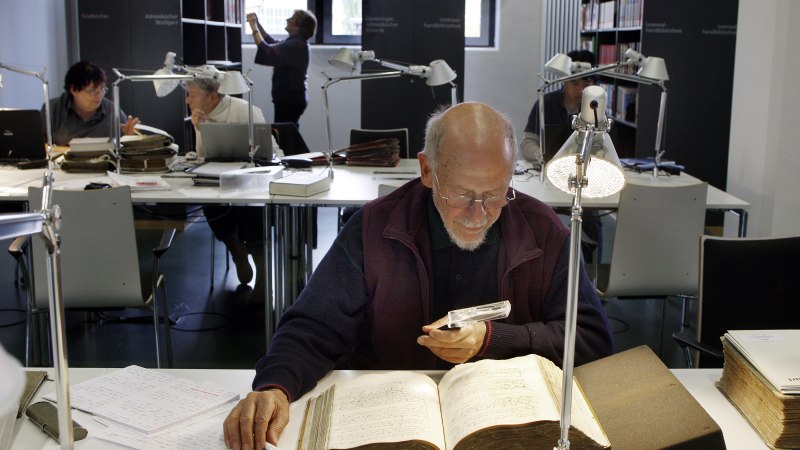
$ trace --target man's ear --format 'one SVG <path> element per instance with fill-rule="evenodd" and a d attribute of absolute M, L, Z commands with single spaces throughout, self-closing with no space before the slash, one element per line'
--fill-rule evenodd
<path fill-rule="evenodd" d="M 421 180 L 424 186 L 432 189 L 433 181 L 433 173 L 429 164 L 428 161 L 427 155 L 421 152 L 417 155 L 419 162 L 420 166 Z"/>

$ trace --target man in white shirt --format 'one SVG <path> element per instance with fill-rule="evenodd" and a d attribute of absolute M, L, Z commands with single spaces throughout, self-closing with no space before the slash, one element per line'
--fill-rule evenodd
<path fill-rule="evenodd" d="M 264 234 L 263 212 L 260 207 L 204 206 L 204 214 L 216 238 L 225 244 L 235 263 L 239 282 L 247 285 L 252 279 L 254 274 L 247 254 L 252 252 L 256 268 L 256 285 L 250 297 L 255 301 L 261 300 L 261 294 L 264 290 L 262 284 L 267 276 L 264 249 Z M 220 123 L 248 123 L 248 101 L 218 93 L 219 84 L 216 80 L 204 78 L 196 78 L 189 81 L 186 86 L 187 93 L 186 102 L 191 110 L 191 118 L 196 134 L 195 150 L 199 158 L 205 158 L 205 153 L 198 124 L 205 122 Z M 253 123 L 266 123 L 261 108 L 253 106 Z"/>

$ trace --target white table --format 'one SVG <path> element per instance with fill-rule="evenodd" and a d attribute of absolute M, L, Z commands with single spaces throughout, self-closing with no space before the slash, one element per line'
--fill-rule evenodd
<path fill-rule="evenodd" d="M 722 429 L 728 450 L 755 450 L 768 448 L 745 419 L 714 385 L 721 375 L 721 369 L 673 369 L 673 373 Z M 283 450 L 295 449 L 306 401 L 309 397 L 317 395 L 337 381 L 356 377 L 369 371 L 334 371 L 320 381 L 313 391 L 291 404 L 290 421 L 279 442 L 279 447 Z M 171 374 L 197 381 L 208 380 L 238 392 L 243 396 L 249 391 L 254 372 L 250 370 L 180 369 L 161 369 Z M 46 435 L 27 422 L 27 418 L 23 418 L 17 425 L 18 429 L 12 450 L 25 450 L 38 449 L 47 443 L 54 444 Z M 117 369 L 83 368 L 71 368 L 69 381 L 73 384 Z M 54 383 L 46 382 L 37 396 L 53 391 Z M 425 372 L 437 380 L 441 377 L 442 371 Z M 106 442 L 97 448 L 111 448 Z M 79 441 L 78 449 L 84 448 Z"/>
<path fill-rule="evenodd" d="M 277 321 L 284 309 L 293 302 L 299 292 L 298 282 L 305 285 L 310 277 L 313 266 L 311 237 L 313 228 L 311 210 L 312 206 L 360 206 L 378 197 L 383 191 L 398 187 L 419 176 L 419 162 L 415 159 L 402 159 L 397 167 L 365 167 L 338 165 L 333 169 L 334 176 L 330 189 L 309 197 L 280 196 L 258 191 L 232 192 L 221 192 L 216 188 L 194 186 L 189 178 L 164 178 L 174 188 L 170 190 L 131 192 L 134 203 L 212 204 L 253 205 L 265 206 L 266 242 L 268 258 L 268 272 L 274 274 L 275 286 L 273 291 L 273 277 L 268 277 L 266 297 L 269 307 L 265 308 L 266 338 L 268 344 Z M 27 201 L 27 186 L 41 186 L 43 170 L 25 171 L 4 167 L 0 171 L 0 201 Z M 532 174 L 513 176 L 514 189 L 536 198 L 553 207 L 570 207 L 573 197 L 558 190 L 551 184 Z M 713 186 L 709 186 L 707 196 L 707 209 L 731 212 L 739 216 L 739 236 L 746 235 L 748 203 Z M 626 179 L 631 183 L 671 186 L 699 183 L 698 179 L 687 174 L 654 178 L 651 174 L 626 171 Z M 54 172 L 55 187 L 80 189 L 90 181 L 103 177 L 103 174 L 66 173 L 59 170 Z M 619 202 L 619 194 L 603 198 L 582 200 L 584 208 L 617 209 Z M 269 206 L 274 210 L 275 243 L 269 231 L 272 218 Z M 326 169 L 314 166 L 314 170 L 320 172 Z"/>

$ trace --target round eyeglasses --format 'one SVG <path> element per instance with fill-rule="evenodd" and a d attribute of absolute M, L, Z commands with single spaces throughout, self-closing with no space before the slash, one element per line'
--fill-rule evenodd
<path fill-rule="evenodd" d="M 439 197 L 443 199 L 448 206 L 455 208 L 462 209 L 470 207 L 474 203 L 480 203 L 484 209 L 499 209 L 505 207 L 511 201 L 515 199 L 515 191 L 513 187 L 513 178 L 511 181 L 510 190 L 511 196 L 494 196 L 477 199 L 471 196 L 466 196 L 462 195 L 458 196 L 446 196 L 441 193 L 441 187 L 436 172 L 434 172 L 434 179 L 436 184 Z"/>
<path fill-rule="evenodd" d="M 100 88 L 93 88 L 85 89 L 84 92 L 93 97 L 99 95 L 103 96 L 107 93 L 108 89 L 108 88 L 104 86 Z"/>

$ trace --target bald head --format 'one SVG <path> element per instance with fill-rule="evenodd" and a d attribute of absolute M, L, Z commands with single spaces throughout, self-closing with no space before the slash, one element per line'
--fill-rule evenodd
<path fill-rule="evenodd" d="M 434 113 L 429 120 L 427 126 L 424 153 L 428 163 L 434 169 L 441 164 L 469 164 L 486 158 L 507 162 L 512 171 L 515 155 L 515 134 L 510 120 L 503 114 L 486 104 L 468 101 Z"/>
<path fill-rule="evenodd" d="M 463 250 L 474 250 L 482 245 L 490 228 L 499 218 L 503 207 L 493 202 L 487 207 L 483 200 L 501 197 L 509 198 L 509 188 L 515 161 L 515 143 L 513 127 L 504 115 L 487 105 L 479 103 L 463 103 L 432 115 L 428 123 L 425 150 L 418 155 L 420 166 L 422 183 L 432 190 L 433 203 L 452 242 Z M 464 206 L 463 198 L 472 198 L 472 202 Z"/>

